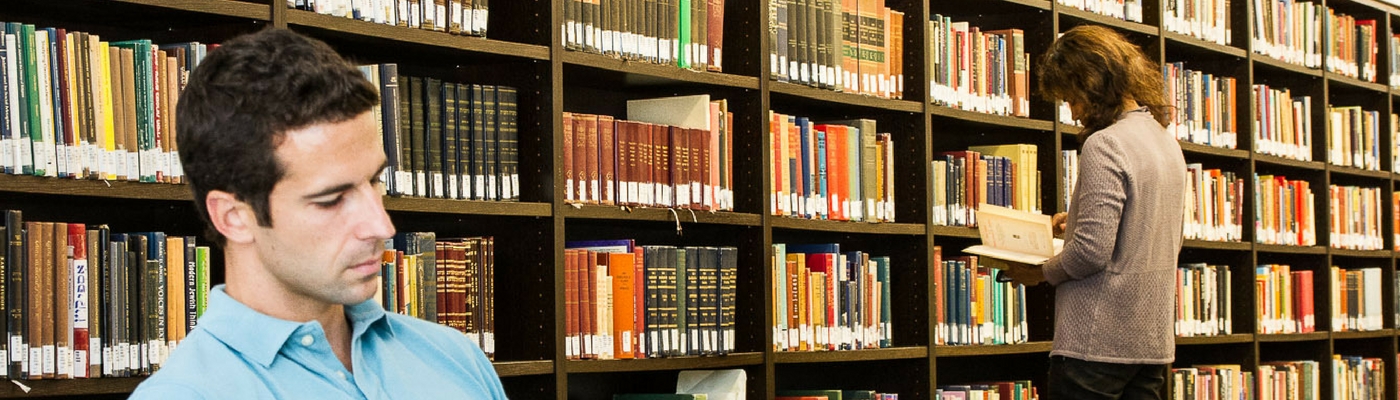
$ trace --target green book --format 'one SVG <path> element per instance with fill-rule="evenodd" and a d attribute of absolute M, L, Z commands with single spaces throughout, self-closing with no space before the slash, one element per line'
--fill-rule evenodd
<path fill-rule="evenodd" d="M 196 316 L 202 316 L 207 306 L 208 293 L 210 288 L 210 263 L 209 256 L 210 248 L 205 246 L 196 247 L 195 253 L 196 271 L 196 284 L 194 289 L 196 294 Z"/>

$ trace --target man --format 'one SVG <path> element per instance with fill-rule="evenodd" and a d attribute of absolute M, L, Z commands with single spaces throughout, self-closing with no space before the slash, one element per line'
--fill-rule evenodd
<path fill-rule="evenodd" d="M 178 106 L 178 139 L 182 145 L 181 159 L 194 193 L 196 207 L 225 251 L 226 283 L 210 290 L 208 308 L 193 331 L 159 371 L 137 388 L 133 399 L 418 399 L 441 398 L 505 399 L 500 381 L 481 350 L 456 330 L 386 311 L 371 299 L 376 292 L 383 242 L 396 232 L 383 207 L 378 176 L 386 161 L 371 108 L 379 102 L 374 86 L 325 44 L 284 29 L 270 29 L 231 40 L 215 51 L 194 71 Z"/>

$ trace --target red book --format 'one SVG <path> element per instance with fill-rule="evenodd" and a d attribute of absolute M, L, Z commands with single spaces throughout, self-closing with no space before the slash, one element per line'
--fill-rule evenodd
<path fill-rule="evenodd" d="M 562 162 L 566 185 L 564 189 L 565 202 L 574 202 L 578 200 L 574 188 L 575 188 L 574 143 L 574 119 L 572 113 L 564 112 L 562 116 L 563 139 L 562 144 L 563 160 Z"/>
<path fill-rule="evenodd" d="M 598 198 L 603 205 L 615 205 L 617 200 L 616 181 L 617 161 L 618 157 L 614 117 L 601 114 L 598 118 L 598 127 L 599 171 L 598 175 L 600 192 Z"/>

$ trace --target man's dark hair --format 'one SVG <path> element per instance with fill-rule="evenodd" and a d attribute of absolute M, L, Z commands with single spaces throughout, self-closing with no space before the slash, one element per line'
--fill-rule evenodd
<path fill-rule="evenodd" d="M 177 106 L 177 139 L 180 144 L 180 160 L 193 191 L 196 209 L 206 223 L 208 237 L 222 245 L 224 238 L 213 227 L 204 201 L 211 190 L 224 191 L 251 205 L 260 226 L 272 226 L 268 195 L 285 172 L 274 154 L 287 132 L 317 124 L 343 122 L 371 110 L 378 102 L 377 91 L 355 66 L 348 63 L 326 44 L 285 29 L 271 28 L 230 40 L 211 52 L 193 72 Z"/>

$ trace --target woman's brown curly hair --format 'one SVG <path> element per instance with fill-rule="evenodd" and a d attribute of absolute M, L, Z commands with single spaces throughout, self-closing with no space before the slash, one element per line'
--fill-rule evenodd
<path fill-rule="evenodd" d="M 1080 134 L 1081 140 L 1113 123 L 1123 110 L 1125 99 L 1131 99 L 1148 108 L 1156 120 L 1165 127 L 1168 120 L 1171 107 L 1166 100 L 1160 68 L 1143 54 L 1141 49 L 1110 28 L 1086 25 L 1076 27 L 1066 32 L 1053 43 L 1041 59 L 1039 71 L 1039 89 L 1042 96 L 1051 100 L 1062 100 L 1081 106 L 1083 115 L 1078 116 L 1085 129 Z"/>

